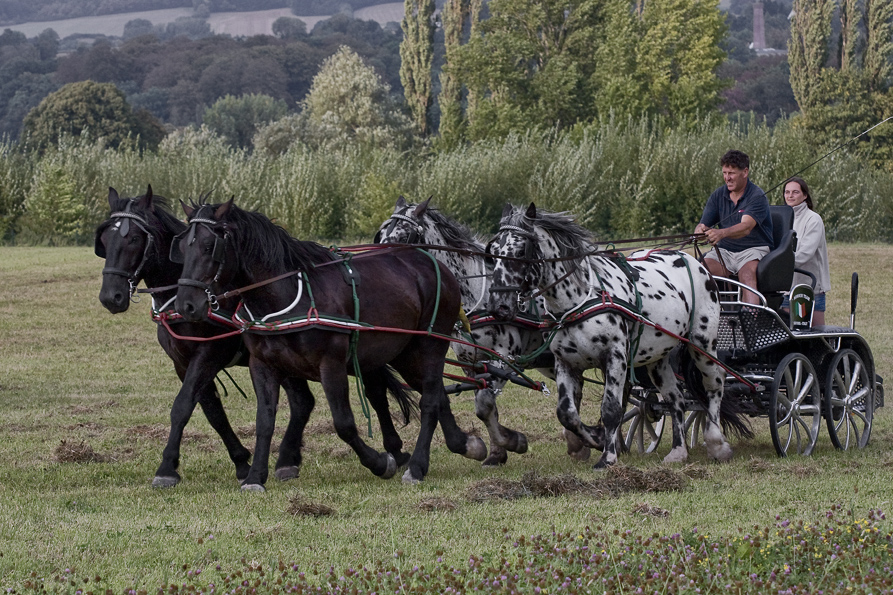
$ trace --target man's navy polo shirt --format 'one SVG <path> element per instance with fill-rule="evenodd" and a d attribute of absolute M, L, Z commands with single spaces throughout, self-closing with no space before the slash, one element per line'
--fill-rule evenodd
<path fill-rule="evenodd" d="M 763 190 L 749 180 L 743 194 L 736 204 L 732 202 L 728 188 L 724 184 L 712 193 L 708 200 L 702 215 L 700 222 L 709 227 L 716 225 L 721 229 L 729 228 L 741 222 L 744 214 L 748 215 L 756 221 L 756 225 L 747 236 L 736 239 L 725 238 L 719 242 L 718 246 L 731 252 L 739 252 L 749 248 L 763 246 L 774 248 L 773 229 L 768 200 Z"/>

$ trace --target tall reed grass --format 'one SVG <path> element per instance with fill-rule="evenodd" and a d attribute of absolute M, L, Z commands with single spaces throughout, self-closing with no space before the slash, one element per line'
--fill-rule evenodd
<path fill-rule="evenodd" d="M 80 213 L 76 232 L 66 231 L 68 240 L 88 241 L 94 228 L 107 214 L 106 196 L 110 185 L 126 196 L 142 194 L 150 183 L 155 192 L 174 199 L 224 201 L 233 196 L 242 207 L 263 211 L 300 238 L 314 239 L 369 240 L 400 194 L 413 201 L 432 196 L 434 205 L 483 233 L 492 232 L 505 203 L 524 204 L 532 201 L 544 209 L 570 211 L 604 240 L 689 232 L 697 222 L 707 196 L 721 183 L 718 159 L 729 148 L 738 148 L 751 155 L 751 179 L 766 191 L 772 204 L 782 204 L 782 182 L 823 155 L 828 148 L 813 146 L 795 120 L 783 121 L 771 128 L 753 118 L 720 125 L 706 118 L 670 130 L 655 120 L 611 120 L 562 133 L 534 131 L 439 152 L 407 152 L 358 146 L 323 152 L 299 146 L 279 156 L 234 149 L 205 128 L 170 135 L 155 153 L 143 153 L 131 148 L 111 149 L 84 139 L 70 139 L 42 156 L 21 154 L 13 144 L 0 144 L 0 232 L 7 243 L 51 242 L 58 232 L 47 219 L 28 215 L 29 205 L 54 205 L 47 197 L 69 195 L 66 213 Z M 840 241 L 893 241 L 893 174 L 872 168 L 855 145 L 824 158 L 801 174 L 810 183 L 818 211 L 824 218 L 829 239 Z"/>

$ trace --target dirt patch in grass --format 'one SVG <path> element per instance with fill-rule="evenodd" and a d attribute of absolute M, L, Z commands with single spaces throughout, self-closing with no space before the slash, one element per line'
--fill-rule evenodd
<path fill-rule="evenodd" d="M 79 463 L 102 462 L 109 460 L 108 457 L 96 453 L 92 447 L 84 441 L 69 441 L 63 439 L 54 451 L 54 456 L 57 461 L 61 463 Z"/>
<path fill-rule="evenodd" d="M 316 517 L 327 516 L 335 514 L 335 510 L 327 505 L 308 501 L 299 494 L 295 494 L 289 498 L 288 505 L 286 509 L 287 513 L 293 516 L 309 516 Z"/>
<path fill-rule="evenodd" d="M 320 420 L 308 424 L 305 428 L 304 435 L 333 435 L 336 433 L 334 425 L 332 420 Z"/>
<path fill-rule="evenodd" d="M 248 424 L 250 425 L 241 426 L 234 429 L 237 436 L 241 439 L 251 438 L 255 436 L 256 432 L 256 424 Z"/>
<path fill-rule="evenodd" d="M 772 470 L 774 466 L 773 464 L 763 459 L 753 457 L 745 463 L 744 466 L 746 470 L 752 473 L 759 473 L 767 471 Z"/>
<path fill-rule="evenodd" d="M 692 463 L 683 467 L 680 471 L 687 477 L 691 479 L 707 479 L 713 476 L 713 469 L 701 464 Z"/>
<path fill-rule="evenodd" d="M 688 485 L 689 478 L 681 472 L 666 468 L 657 468 L 644 470 L 620 465 L 615 465 L 606 470 L 603 477 L 591 481 L 583 480 L 572 474 L 564 474 L 552 477 L 541 476 L 535 471 L 526 473 L 520 481 L 495 478 L 475 482 L 466 489 L 466 498 L 473 502 L 483 502 L 491 500 L 508 500 L 526 497 L 551 497 L 565 495 L 579 494 L 597 498 L 609 498 L 632 492 L 664 492 L 680 490 Z"/>
<path fill-rule="evenodd" d="M 638 503 L 633 508 L 632 514 L 635 515 L 655 517 L 667 517 L 671 514 L 668 510 L 655 506 L 650 505 L 646 503 Z"/>
<path fill-rule="evenodd" d="M 112 400 L 102 402 L 90 405 L 79 404 L 70 406 L 67 408 L 70 414 L 75 415 L 80 415 L 93 413 L 97 411 L 104 410 L 117 406 L 117 401 Z"/>
<path fill-rule="evenodd" d="M 450 511 L 454 510 L 458 508 L 458 504 L 454 501 L 450 499 L 442 497 L 429 497 L 421 500 L 418 505 L 419 510 L 427 512 Z"/>
<path fill-rule="evenodd" d="M 165 441 L 169 438 L 170 427 L 160 424 L 153 425 L 139 425 L 128 428 L 124 431 L 127 435 L 157 441 Z M 191 431 L 187 429 L 183 432 L 182 443 L 195 443 L 205 441 L 210 438 L 206 433 Z"/>

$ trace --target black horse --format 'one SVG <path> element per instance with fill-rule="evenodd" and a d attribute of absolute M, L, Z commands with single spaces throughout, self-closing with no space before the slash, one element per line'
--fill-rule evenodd
<path fill-rule="evenodd" d="M 278 383 L 290 376 L 322 382 L 338 435 L 355 450 L 362 464 L 376 475 L 386 477 L 395 473 L 393 458 L 368 447 L 357 432 L 349 400 L 349 373 L 363 376 L 391 364 L 411 387 L 422 394 L 420 432 L 403 481 L 420 482 L 428 472 L 432 434 L 440 420 L 449 450 L 480 461 L 486 456 L 486 447 L 481 439 L 464 433 L 455 423 L 442 382 L 444 359 L 449 346 L 448 337 L 459 315 L 460 295 L 457 279 L 428 255 L 416 250 L 380 251 L 345 260 L 319 244 L 295 239 L 260 213 L 243 211 L 230 201 L 221 204 L 183 205 L 190 228 L 173 247 L 185 263 L 176 302 L 177 310 L 189 321 L 203 320 L 217 299 L 212 291 L 239 291 L 244 302 L 245 342 L 251 355 L 250 368 L 258 403 L 255 457 L 245 485 L 262 485 L 267 477 L 267 460 L 275 419 Z"/>
<path fill-rule="evenodd" d="M 183 265 L 170 262 L 168 256 L 173 238 L 187 227 L 170 213 L 166 199 L 153 194 L 150 185 L 145 195 L 134 198 L 121 198 L 112 187 L 109 192 L 110 217 L 96 228 L 95 253 L 106 260 L 99 300 L 111 313 L 119 313 L 127 310 L 138 283 L 143 279 L 148 288 L 161 290 L 152 294 L 156 313 L 170 311 L 176 292 L 176 284 L 181 275 Z M 160 323 L 157 329 L 158 341 L 173 362 L 177 373 L 183 384 L 174 401 L 171 412 L 171 431 L 153 482 L 154 487 L 172 487 L 181 480 L 177 471 L 183 431 L 195 407 L 199 403 L 209 422 L 221 437 L 236 468 L 237 478 L 241 481 L 248 476 L 251 453 L 241 443 L 232 429 L 214 385 L 214 379 L 219 372 L 230 365 L 248 365 L 248 353 L 239 335 L 205 341 L 183 340 L 177 338 Z M 298 476 L 301 460 L 301 439 L 304 427 L 314 406 L 314 398 L 305 380 L 285 377 L 281 382 L 287 393 L 291 411 L 290 422 L 281 446 L 275 475 L 283 481 Z M 394 375 L 384 370 L 367 376 L 369 400 L 378 414 L 386 447 L 402 464 L 409 460 L 409 454 L 402 452 L 402 443 L 390 418 L 385 390 L 391 390 L 406 419 L 415 405 Z M 207 338 L 226 334 L 233 329 L 203 322 L 187 322 L 172 315 L 176 335 Z M 222 307 L 234 308 L 236 304 L 223 302 Z"/>

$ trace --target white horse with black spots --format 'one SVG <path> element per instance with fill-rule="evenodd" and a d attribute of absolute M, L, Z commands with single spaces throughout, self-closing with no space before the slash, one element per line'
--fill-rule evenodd
<path fill-rule="evenodd" d="M 458 329 L 453 335 L 459 341 L 474 343 L 512 361 L 534 353 L 544 345 L 543 332 L 532 321 L 532 317 L 518 317 L 517 312 L 508 319 L 497 323 L 486 311 L 492 265 L 484 255 L 485 244 L 476 234 L 460 223 L 444 215 L 437 209 L 429 206 L 430 198 L 419 204 L 409 203 L 401 196 L 397 201 L 392 215 L 384 221 L 375 237 L 375 243 L 423 244 L 446 247 L 446 250 L 432 250 L 438 259 L 454 274 L 460 285 L 463 306 L 471 322 L 471 334 Z M 475 395 L 476 414 L 486 425 L 490 438 L 490 455 L 482 462 L 483 466 L 503 465 L 507 460 L 507 451 L 525 453 L 528 447 L 527 437 L 522 433 L 500 425 L 496 398 L 507 381 L 494 377 L 485 388 L 477 391 Z M 467 362 L 489 361 L 494 364 L 492 353 L 454 341 L 452 348 L 459 360 Z M 575 435 L 565 431 L 568 447 L 568 454 L 580 461 L 590 457 L 590 448 L 582 443 Z M 549 378 L 555 378 L 548 349 L 545 360 L 527 363 Z M 544 305 L 541 300 L 537 307 L 541 313 Z"/>
<path fill-rule="evenodd" d="M 683 418 L 685 410 L 684 398 L 671 365 L 670 352 L 683 338 L 699 374 L 707 398 L 705 439 L 710 456 L 720 461 L 728 461 L 733 453 L 719 425 L 725 372 L 715 359 L 720 310 L 718 287 L 708 272 L 696 259 L 682 252 L 661 250 L 635 252 L 627 258 L 599 253 L 589 232 L 564 213 L 538 212 L 533 204 L 525 210 L 506 206 L 497 233 L 487 248 L 497 259 L 491 280 L 489 308 L 501 320 L 511 319 L 520 300 L 526 299 L 535 291 L 545 299 L 551 312 L 559 319 L 550 346 L 555 358 L 558 393 L 557 413 L 561 424 L 589 446 L 604 451 L 595 468 L 613 465 L 617 461 L 620 425 L 624 413 L 623 394 L 630 366 L 644 366 L 663 400 L 670 402 L 674 443 L 664 462 L 680 462 L 688 459 Z M 601 410 L 603 430 L 582 423 L 579 413 L 585 369 L 601 368 L 605 382 Z"/>

